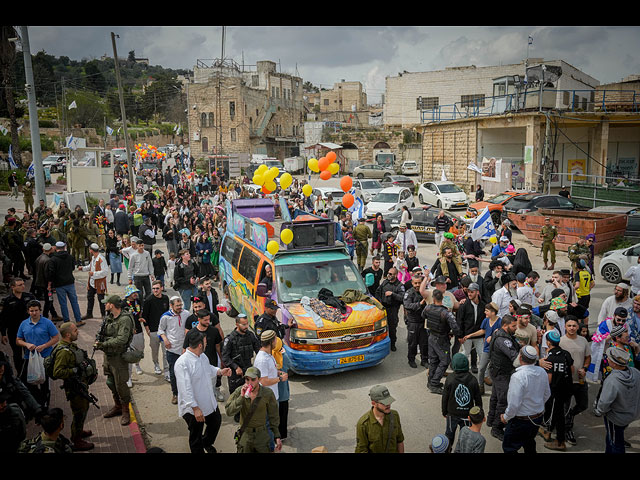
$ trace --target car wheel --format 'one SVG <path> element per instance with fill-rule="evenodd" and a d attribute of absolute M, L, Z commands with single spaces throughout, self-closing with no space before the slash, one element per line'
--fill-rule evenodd
<path fill-rule="evenodd" d="M 425 203 L 423 198 L 422 194 L 419 194 L 419 202 L 420 204 L 424 204 Z"/>
<path fill-rule="evenodd" d="M 607 282 L 612 283 L 618 283 L 621 278 L 621 274 L 620 270 L 616 265 L 612 264 L 607 264 L 601 269 L 601 273 L 603 277 Z"/>
<path fill-rule="evenodd" d="M 361 173 L 358 173 L 357 176 L 358 179 L 363 179 L 364 177 L 365 176 Z"/>

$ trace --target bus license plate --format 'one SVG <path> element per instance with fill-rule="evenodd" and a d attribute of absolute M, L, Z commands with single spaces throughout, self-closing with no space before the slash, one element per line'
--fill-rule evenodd
<path fill-rule="evenodd" d="M 365 356 L 363 355 L 357 355 L 359 356 L 345 357 L 339 359 L 339 364 L 345 364 L 358 362 L 363 361 Z"/>

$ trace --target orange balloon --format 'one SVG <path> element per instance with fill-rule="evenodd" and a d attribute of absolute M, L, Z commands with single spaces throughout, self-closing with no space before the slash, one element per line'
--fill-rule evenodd
<path fill-rule="evenodd" d="M 331 162 L 325 157 L 323 157 L 318 160 L 318 166 L 321 172 L 326 170 Z"/>
<path fill-rule="evenodd" d="M 344 195 L 342 201 L 343 206 L 348 209 L 349 208 L 353 205 L 355 200 L 352 194 L 351 194 L 348 193 Z"/>
<path fill-rule="evenodd" d="M 261 191 L 265 194 L 269 194 L 272 192 L 270 191 L 263 185 Z"/>
<path fill-rule="evenodd" d="M 344 176 L 340 181 L 340 186 L 342 190 L 346 193 L 347 192 L 352 188 L 353 184 L 352 178 L 349 176 Z"/>
<path fill-rule="evenodd" d="M 326 170 L 325 170 L 320 173 L 320 177 L 322 180 L 326 180 L 330 179 L 332 175 L 330 171 Z"/>
<path fill-rule="evenodd" d="M 327 153 L 326 158 L 330 161 L 328 162 L 332 163 L 336 160 L 337 156 L 336 156 L 335 152 L 332 151 Z"/>

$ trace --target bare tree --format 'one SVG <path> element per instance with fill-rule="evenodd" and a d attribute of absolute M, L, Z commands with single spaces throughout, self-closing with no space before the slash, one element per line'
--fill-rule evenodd
<path fill-rule="evenodd" d="M 11 140 L 13 147 L 13 156 L 17 165 L 21 165 L 21 153 L 19 144 L 18 129 L 16 114 L 14 92 L 15 85 L 14 78 L 14 63 L 16 56 L 16 52 L 15 41 L 8 41 L 18 37 L 17 32 L 13 26 L 6 26 L 4 25 L 0 27 L 0 73 L 2 77 L 2 85 L 4 89 L 10 121 L 11 136 Z"/>

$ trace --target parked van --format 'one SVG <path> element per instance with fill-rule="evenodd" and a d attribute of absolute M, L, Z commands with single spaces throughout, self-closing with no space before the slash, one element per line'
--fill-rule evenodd
<path fill-rule="evenodd" d="M 263 313 L 266 299 L 273 299 L 279 306 L 276 317 L 287 328 L 283 343 L 293 371 L 300 374 L 322 375 L 377 365 L 390 353 L 386 311 L 378 301 L 369 295 L 363 279 L 342 243 L 336 240 L 336 223 L 298 210 L 290 219 L 285 205 L 283 218 L 272 220 L 275 210 L 259 212 L 256 208 L 269 209 L 265 205 L 255 206 L 235 200 L 227 204 L 228 229 L 222 240 L 219 265 L 223 292 L 232 307 L 229 315 L 246 314 L 253 328 L 258 316 Z M 292 230 L 294 239 L 287 245 L 280 241 L 280 231 L 286 228 Z M 262 282 L 267 264 L 272 268 L 272 291 Z M 281 249 L 274 255 L 267 251 L 267 243 L 276 239 Z"/>

